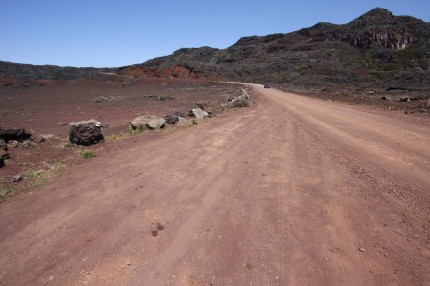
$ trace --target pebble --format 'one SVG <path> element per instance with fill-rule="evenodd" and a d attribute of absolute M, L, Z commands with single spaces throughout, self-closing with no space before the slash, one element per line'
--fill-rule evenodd
<path fill-rule="evenodd" d="M 364 252 L 365 252 L 365 249 L 363 248 L 359 248 L 359 251 Z"/>
<path fill-rule="evenodd" d="M 13 176 L 11 181 L 14 182 L 18 182 L 22 180 L 22 176 L 20 175 L 17 175 Z"/>

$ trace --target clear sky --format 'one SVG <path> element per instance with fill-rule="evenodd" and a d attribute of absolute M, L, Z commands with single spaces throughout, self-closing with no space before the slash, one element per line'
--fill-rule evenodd
<path fill-rule="evenodd" d="M 235 43 L 241 36 L 264 35 L 275 33 L 285 33 L 311 26 L 320 21 L 342 24 L 350 21 L 371 9 L 378 7 L 389 9 L 396 15 L 410 15 L 430 23 L 430 0 L 329 0 L 263 1 L 249 0 L 245 1 L 223 0 L 212 1 L 196 0 L 159 0 L 153 1 L 137 0 L 0 0 L 0 60 L 24 63 L 78 66 L 114 67 L 143 62 L 154 57 L 167 55 L 182 47 L 192 47 L 209 46 L 217 48 L 225 48 Z"/>

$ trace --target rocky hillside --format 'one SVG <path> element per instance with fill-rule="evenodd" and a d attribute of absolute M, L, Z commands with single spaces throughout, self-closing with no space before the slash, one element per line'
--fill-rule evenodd
<path fill-rule="evenodd" d="M 243 37 L 228 49 L 217 49 L 208 47 L 180 49 L 168 56 L 153 59 L 141 64 L 112 69 L 62 67 L 49 65 L 39 66 L 0 62 L 0 78 L 49 79 L 63 80 L 92 77 L 101 72 L 114 72 L 135 77 L 222 80 L 249 82 L 267 82 L 291 85 L 324 87 L 357 84 L 370 87 L 413 88 L 430 87 L 430 24 L 409 16 L 395 16 L 388 10 L 377 8 L 344 25 L 337 25 L 329 23 L 319 23 L 311 27 L 287 34 L 275 34 L 264 36 Z"/>
<path fill-rule="evenodd" d="M 101 72 L 114 72 L 118 69 L 114 68 L 95 68 L 87 67 L 83 68 L 69 67 L 64 67 L 52 65 L 40 65 L 20 64 L 0 61 L 0 78 L 13 78 L 28 79 L 65 80 L 70 80 L 75 79 L 92 77 Z"/>
<path fill-rule="evenodd" d="M 430 85 L 430 24 L 415 18 L 406 16 L 395 16 L 387 10 L 377 8 L 344 25 L 337 25 L 329 23 L 319 23 L 309 28 L 286 34 L 276 34 L 265 36 L 255 36 L 242 38 L 228 49 L 217 49 L 206 47 L 178 50 L 169 56 L 157 58 L 141 64 L 120 68 L 117 73 L 139 77 L 155 77 L 220 79 L 236 81 L 281 83 L 309 85 L 329 85 L 350 84 L 359 82 L 365 85 L 426 86 Z"/>

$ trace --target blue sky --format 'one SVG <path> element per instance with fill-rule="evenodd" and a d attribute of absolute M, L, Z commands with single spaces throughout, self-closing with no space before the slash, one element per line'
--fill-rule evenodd
<path fill-rule="evenodd" d="M 114 67 L 143 62 L 152 58 L 169 54 L 182 47 L 192 47 L 209 46 L 217 48 L 225 48 L 235 43 L 240 37 L 254 35 L 264 35 L 274 33 L 287 33 L 322 21 L 342 24 L 350 21 L 371 9 L 378 7 L 389 9 L 396 15 L 411 15 L 430 23 L 430 0 L 388 0 L 380 1 L 360 0 L 348 1 L 342 0 L 274 1 L 233 1 L 220 0 L 216 1 L 166 0 L 149 1 L 125 0 L 120 1 L 106 0 L 102 1 L 90 0 L 0 0 L 0 60 L 36 64 L 52 64 L 70 66 Z"/>

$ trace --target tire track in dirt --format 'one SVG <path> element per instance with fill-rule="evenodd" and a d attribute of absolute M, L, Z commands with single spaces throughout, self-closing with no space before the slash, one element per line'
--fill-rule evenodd
<path fill-rule="evenodd" d="M 430 281 L 429 219 L 429 153 L 426 147 L 430 134 L 425 125 L 411 121 L 401 122 L 373 111 L 359 111 L 346 106 L 302 97 L 253 85 L 261 95 L 256 107 L 222 115 L 193 127 L 158 136 L 128 141 L 121 149 L 96 158 L 40 191 L 28 194 L 0 206 L 0 285 L 44 284 L 53 285 L 218 285 L 415 285 L 424 285 Z"/>

